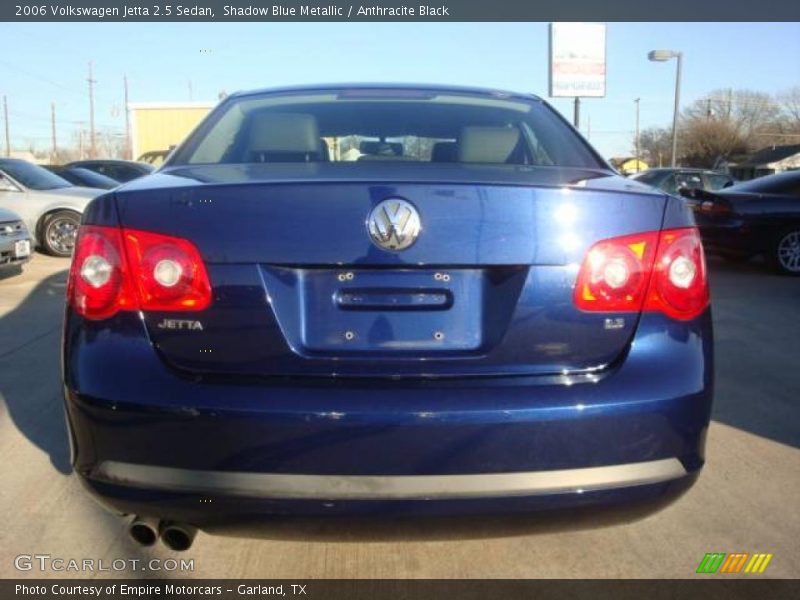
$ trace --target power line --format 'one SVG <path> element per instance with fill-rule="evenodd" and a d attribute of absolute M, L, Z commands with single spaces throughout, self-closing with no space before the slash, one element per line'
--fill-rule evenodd
<path fill-rule="evenodd" d="M 69 92 L 84 96 L 85 96 L 85 93 L 73 87 L 63 84 L 57 82 L 45 77 L 24 69 L 22 69 L 15 65 L 6 61 L 0 60 L 0 64 L 34 79 L 37 79 L 43 82 Z"/>

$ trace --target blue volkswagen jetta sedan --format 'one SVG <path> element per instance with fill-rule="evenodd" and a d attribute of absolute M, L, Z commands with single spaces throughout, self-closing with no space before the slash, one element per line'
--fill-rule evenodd
<path fill-rule="evenodd" d="M 345 85 L 279 89 L 233 94 L 212 111 L 158 172 L 95 198 L 84 214 L 70 274 L 63 344 L 64 383 L 75 470 L 95 496 L 117 513 L 134 515 L 130 535 L 147 545 L 160 538 L 175 550 L 189 547 L 195 528 L 285 514 L 432 513 L 530 510 L 660 497 L 687 487 L 702 468 L 713 386 L 712 332 L 704 255 L 692 215 L 681 200 L 619 176 L 554 109 L 536 96 L 499 91 L 427 86 Z"/>

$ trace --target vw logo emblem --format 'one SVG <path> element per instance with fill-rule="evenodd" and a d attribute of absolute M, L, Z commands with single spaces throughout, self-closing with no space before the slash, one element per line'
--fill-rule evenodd
<path fill-rule="evenodd" d="M 379 203 L 370 213 L 367 220 L 367 228 L 373 242 L 382 249 L 389 250 L 402 250 L 411 246 L 416 240 L 421 230 L 421 222 L 419 214 L 413 205 L 406 201 L 398 198 L 389 198 Z"/>

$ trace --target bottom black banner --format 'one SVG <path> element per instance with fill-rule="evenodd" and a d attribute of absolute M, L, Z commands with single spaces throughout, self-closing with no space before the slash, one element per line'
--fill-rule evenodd
<path fill-rule="evenodd" d="M 137 598 L 186 598 L 197 599 L 212 598 L 226 600 L 237 598 L 290 598 L 297 600 L 413 600 L 448 598 L 463 600 L 512 600 L 525 598 L 548 599 L 599 598 L 663 600 L 701 597 L 705 600 L 720 598 L 800 598 L 800 587 L 797 580 L 736 579 L 648 580 L 256 580 L 133 580 L 98 579 L 77 580 L 31 579 L 27 580 L 0 580 L 0 598 L 51 598 L 55 600 Z"/>

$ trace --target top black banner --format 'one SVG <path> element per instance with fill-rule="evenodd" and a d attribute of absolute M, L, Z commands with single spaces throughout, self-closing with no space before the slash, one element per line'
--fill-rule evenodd
<path fill-rule="evenodd" d="M 670 0 L 663 2 L 648 2 L 640 0 L 428 0 L 374 0 L 364 3 L 335 0 L 317 3 L 289 0 L 278 2 L 258 0 L 129 0 L 6 0 L 0 4 L 0 21 L 41 22 L 81 21 L 86 22 L 148 22 L 183 22 L 356 21 L 411 22 L 438 21 L 442 22 L 585 21 L 800 21 L 800 3 L 796 0 L 760 0 L 756 2 L 736 2 L 729 0 Z"/>

